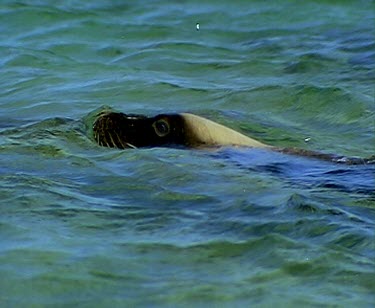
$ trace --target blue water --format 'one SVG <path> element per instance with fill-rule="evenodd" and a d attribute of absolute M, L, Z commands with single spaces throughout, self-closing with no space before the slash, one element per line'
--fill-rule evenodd
<path fill-rule="evenodd" d="M 125 4 L 121 1 L 65 1 L 59 4 L 54 1 L 1 1 L 0 6 L 0 229 L 0 307 L 272 307 L 372 307 L 375 302 L 375 263 L 374 236 L 375 222 L 375 165 L 345 165 L 257 149 L 225 148 L 208 150 L 155 148 L 124 151 L 99 147 L 92 138 L 92 125 L 98 111 L 108 106 L 122 112 L 152 115 L 162 112 L 192 112 L 212 119 L 268 144 L 364 158 L 374 154 L 375 9 L 373 1 L 182 1 L 174 3 L 160 0 Z"/>

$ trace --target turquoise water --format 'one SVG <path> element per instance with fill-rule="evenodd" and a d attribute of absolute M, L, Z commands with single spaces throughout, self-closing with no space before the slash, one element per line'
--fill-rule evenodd
<path fill-rule="evenodd" d="M 375 223 L 374 166 L 348 166 L 254 149 L 227 148 L 209 151 L 159 148 L 123 151 L 99 147 L 92 141 L 91 128 L 97 111 L 107 106 L 123 112 L 152 115 L 161 112 L 191 112 L 210 118 L 269 144 L 286 147 L 291 146 L 348 156 L 368 157 L 374 154 L 375 8 L 373 1 L 182 1 L 173 4 L 166 1 L 142 1 L 127 5 L 120 1 L 40 1 L 2 1 L 0 5 L 0 188 L 0 307 L 272 307 L 371 307 L 375 301 L 375 266 L 374 235 Z"/>

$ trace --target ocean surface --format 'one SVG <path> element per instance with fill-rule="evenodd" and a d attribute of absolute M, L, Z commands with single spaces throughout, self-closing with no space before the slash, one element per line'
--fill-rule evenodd
<path fill-rule="evenodd" d="M 250 1 L 241 0 L 165 1 L 1 0 L 0 8 L 0 307 L 372 307 L 375 303 L 375 165 L 345 165 L 257 149 L 223 148 L 208 150 L 158 148 L 121 151 L 98 146 L 92 138 L 92 126 L 96 114 L 106 106 L 122 112 L 154 115 L 163 112 L 190 112 L 212 119 L 268 144 L 283 147 L 296 147 L 333 154 L 366 158 L 374 154 L 375 89 L 375 4 L 372 0 Z"/>

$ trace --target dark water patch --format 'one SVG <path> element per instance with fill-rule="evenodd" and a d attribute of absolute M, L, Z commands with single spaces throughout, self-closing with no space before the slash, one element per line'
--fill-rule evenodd
<path fill-rule="evenodd" d="M 373 52 L 367 52 L 360 55 L 351 57 L 349 61 L 350 64 L 355 65 L 360 65 L 365 67 L 369 69 L 369 70 L 374 68 L 375 66 L 375 53 Z M 372 77 L 374 77 L 373 74 Z"/>
<path fill-rule="evenodd" d="M 189 42 L 179 41 L 169 41 L 165 42 L 161 42 L 148 46 L 144 49 L 156 49 L 168 51 L 168 50 L 172 50 L 172 54 L 178 54 L 183 55 L 188 53 L 192 53 L 201 56 L 208 57 L 206 52 L 208 47 L 206 43 Z M 228 52 L 231 49 L 220 46 L 209 46 L 211 51 L 215 51 L 215 54 L 220 52 L 224 54 Z M 201 62 L 205 63 L 204 58 L 198 58 Z M 209 57 L 212 58 L 213 54 Z"/>
<path fill-rule="evenodd" d="M 255 253 L 256 250 L 261 251 L 263 247 L 268 246 L 269 248 L 270 243 L 276 244 L 276 246 L 292 248 L 301 248 L 298 243 L 276 234 L 269 234 L 238 242 L 226 241 L 214 241 L 199 243 L 192 243 L 185 246 L 171 244 L 149 243 L 143 243 L 133 244 L 125 243 L 120 246 L 125 249 L 130 248 L 137 252 L 147 255 L 153 251 L 156 251 L 158 255 L 174 253 L 172 254 L 175 261 L 182 264 L 191 262 L 190 257 L 193 256 L 201 261 L 208 262 L 210 260 L 221 259 L 225 260 L 228 258 L 242 258 L 246 259 L 246 255 Z M 187 254 L 184 252 L 190 252 Z M 205 266 L 203 263 L 201 266 Z"/>
<path fill-rule="evenodd" d="M 12 56 L 8 58 L 4 64 L 7 71 L 11 71 L 17 69 L 21 69 L 24 74 L 28 72 L 28 76 L 32 76 L 34 77 L 42 75 L 47 72 L 46 69 L 52 66 L 56 66 L 61 67 L 65 64 L 66 65 L 70 65 L 74 63 L 74 61 L 68 57 L 64 55 L 60 56 L 53 53 L 47 50 L 36 50 L 20 48 L 11 48 Z"/>
<path fill-rule="evenodd" d="M 363 234 L 363 232 L 355 232 L 347 230 L 346 231 L 342 230 L 341 232 L 337 232 L 337 238 L 332 240 L 328 245 L 331 247 L 340 246 L 338 247 L 344 248 L 350 250 L 367 250 L 368 245 L 371 241 L 371 237 L 372 239 L 374 235 L 374 232 L 369 231 L 368 234 Z M 375 256 L 374 252 L 370 250 L 369 249 L 367 253 L 371 253 Z"/>
<path fill-rule="evenodd" d="M 285 171 L 284 169 L 288 167 L 284 164 L 280 163 L 271 163 L 271 164 L 260 166 L 255 167 L 257 168 L 251 167 L 250 169 L 262 171 L 267 172 L 269 172 L 275 175 L 282 175 Z"/>
<path fill-rule="evenodd" d="M 239 168 L 249 170 L 249 172 L 266 173 L 287 182 L 295 187 L 308 187 L 309 189 L 320 188 L 325 188 L 350 193 L 362 193 L 369 196 L 373 195 L 375 170 L 373 165 L 369 165 L 347 166 L 344 168 L 334 162 L 327 162 L 312 158 L 306 157 L 300 157 L 297 155 L 283 155 L 270 151 L 251 149 L 243 151 L 234 151 L 227 149 L 212 155 L 220 159 L 228 160 Z"/>
<path fill-rule="evenodd" d="M 359 106 L 354 106 L 354 104 L 344 104 L 349 108 L 350 105 L 352 110 L 344 110 L 338 107 L 342 107 L 342 101 L 353 101 L 353 98 L 351 98 L 349 93 L 342 89 L 338 88 L 323 88 L 310 86 L 298 88 L 295 96 L 295 100 L 290 102 L 289 113 L 293 110 L 298 110 L 309 113 L 315 110 L 319 109 L 319 115 L 315 114 L 315 117 L 326 115 L 330 115 L 331 122 L 333 119 L 331 115 L 335 114 L 334 109 L 336 112 L 340 109 L 340 120 L 346 122 L 346 123 L 350 122 L 350 118 L 345 117 L 344 115 L 357 118 L 356 112 L 360 112 Z"/>
<path fill-rule="evenodd" d="M 113 59 L 121 56 L 125 53 L 124 52 L 121 48 L 113 46 L 106 46 L 108 47 L 104 47 L 97 50 L 97 54 L 104 57 L 109 59 Z"/>
<path fill-rule="evenodd" d="M 47 30 L 49 27 L 54 27 L 58 21 L 65 22 L 69 20 L 73 16 L 62 11 L 53 6 L 39 6 L 20 4 L 22 3 L 13 5 L 18 6 L 16 9 L 11 6 L 7 6 L 7 11 L 2 10 L 1 13 L 4 14 L 7 21 L 6 25 L 7 29 L 11 29 L 13 32 L 13 36 L 22 36 L 30 32 L 36 33 L 40 31 L 43 24 Z"/>
<path fill-rule="evenodd" d="M 320 71 L 325 69 L 331 65 L 331 61 L 332 62 L 336 60 L 331 58 L 323 54 L 315 53 L 308 53 L 300 56 L 294 61 L 290 63 L 285 67 L 284 72 L 290 74 L 296 74 L 311 73 Z"/>
<path fill-rule="evenodd" d="M 311 198 L 298 194 L 294 194 L 289 197 L 286 203 L 284 209 L 284 204 L 281 208 L 284 210 L 304 214 L 321 216 L 319 215 L 338 216 L 342 219 L 350 221 L 354 223 L 361 223 L 366 224 L 372 221 L 368 218 L 362 218 L 360 214 L 355 214 L 354 209 L 346 210 L 342 207 L 338 205 L 333 204 L 329 204 L 322 202 L 317 201 Z"/>
<path fill-rule="evenodd" d="M 351 52 L 362 52 L 371 51 L 375 45 L 374 39 L 374 35 L 370 32 L 361 30 L 363 31 L 356 31 L 352 33 L 349 33 L 349 35 L 346 35 L 340 39 L 340 49 Z"/>
<path fill-rule="evenodd" d="M 211 92 L 207 89 L 197 88 L 185 88 L 183 85 L 175 84 L 172 82 L 161 82 L 157 84 L 159 88 L 159 84 L 161 88 L 166 87 L 168 91 L 168 89 L 176 89 L 180 90 L 178 92 L 180 93 L 184 91 L 189 92 L 195 92 L 199 95 L 200 94 L 210 93 Z"/>
<path fill-rule="evenodd" d="M 308 214 L 309 213 L 313 213 L 320 212 L 321 210 L 321 205 L 318 204 L 314 202 L 312 202 L 303 196 L 297 194 L 294 194 L 288 199 L 287 203 L 287 207 L 289 207 L 293 209 L 294 210 L 304 212 Z"/>
<path fill-rule="evenodd" d="M 70 157 L 71 149 L 69 145 L 71 142 L 73 146 L 76 141 L 76 147 L 87 146 L 88 138 L 83 134 L 83 130 L 80 123 L 69 119 L 55 118 L 57 119 L 50 119 L 33 124 L 24 126 L 23 128 L 16 128 L 4 130 L 0 133 L 0 141 L 2 141 L 1 153 L 4 155 L 17 149 L 17 156 L 36 154 L 35 161 L 35 166 L 39 165 L 44 171 L 45 167 L 41 165 L 40 157 L 45 157 L 51 159 L 61 159 Z M 80 164 L 84 162 L 84 158 L 75 157 L 76 163 Z M 31 164 L 29 168 L 33 168 Z"/>

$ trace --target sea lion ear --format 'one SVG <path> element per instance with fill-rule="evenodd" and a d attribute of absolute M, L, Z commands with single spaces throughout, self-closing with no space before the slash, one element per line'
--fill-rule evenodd
<path fill-rule="evenodd" d="M 170 134 L 171 129 L 169 121 L 166 117 L 162 117 L 164 118 L 157 119 L 152 125 L 157 136 L 160 137 L 164 137 Z"/>

